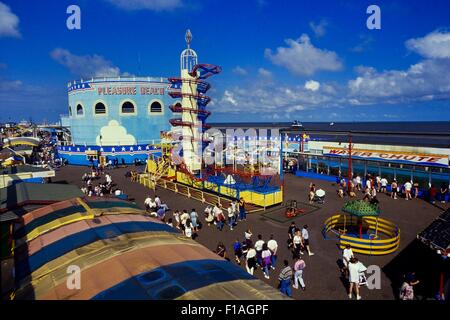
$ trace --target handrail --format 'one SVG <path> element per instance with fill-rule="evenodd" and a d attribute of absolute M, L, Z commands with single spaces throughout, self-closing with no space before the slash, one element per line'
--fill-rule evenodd
<path fill-rule="evenodd" d="M 341 249 L 344 249 L 346 245 L 351 245 L 353 251 L 357 253 L 372 255 L 382 255 L 389 254 L 396 251 L 400 245 L 400 229 L 393 223 L 387 220 L 380 218 L 370 217 L 363 217 L 363 222 L 368 225 L 369 230 L 377 230 L 377 232 L 388 236 L 390 238 L 384 239 L 363 239 L 346 235 L 339 232 L 335 232 L 337 235 L 339 240 L 338 244 Z M 345 226 L 355 225 L 356 218 L 353 222 L 349 221 L 345 221 L 347 217 L 346 215 L 338 214 L 339 215 L 334 215 L 325 220 L 322 231 L 323 235 L 327 240 L 327 233 L 333 230 L 337 230 Z"/>

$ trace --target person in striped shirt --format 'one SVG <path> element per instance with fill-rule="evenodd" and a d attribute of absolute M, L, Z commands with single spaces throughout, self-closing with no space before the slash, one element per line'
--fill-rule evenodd
<path fill-rule="evenodd" d="M 284 260 L 284 267 L 281 271 L 279 275 L 279 277 L 280 285 L 279 283 L 280 292 L 287 295 L 287 296 L 292 297 L 292 291 L 291 286 L 293 274 L 292 268 L 289 265 L 289 264 L 288 260 Z"/>

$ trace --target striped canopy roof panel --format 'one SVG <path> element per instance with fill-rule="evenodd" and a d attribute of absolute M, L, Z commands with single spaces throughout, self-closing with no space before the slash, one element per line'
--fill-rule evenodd
<path fill-rule="evenodd" d="M 288 299 L 276 290 L 250 275 L 241 268 L 223 259 L 205 247 L 181 234 L 175 229 L 155 219 L 149 217 L 136 206 L 128 202 L 108 200 L 98 201 L 75 198 L 41 208 L 24 215 L 14 231 L 15 245 L 14 249 L 16 290 L 14 299 L 58 299 L 97 299 L 101 300 L 130 299 L 136 300 L 159 299 Z M 77 283 L 76 270 L 80 271 Z"/>

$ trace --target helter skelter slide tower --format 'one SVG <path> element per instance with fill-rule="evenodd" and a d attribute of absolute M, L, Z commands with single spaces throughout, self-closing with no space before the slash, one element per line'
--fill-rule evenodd
<path fill-rule="evenodd" d="M 170 91 L 169 94 L 172 98 L 181 99 L 181 103 L 176 103 L 170 106 L 171 111 L 175 113 L 181 113 L 181 118 L 170 119 L 171 126 L 182 126 L 182 142 L 181 142 L 184 165 L 189 172 L 193 174 L 199 174 L 202 167 L 202 158 L 203 150 L 207 142 L 203 137 L 203 132 L 211 126 L 204 123 L 207 117 L 212 113 L 205 108 L 211 99 L 205 94 L 211 85 L 203 80 L 222 71 L 220 66 L 208 64 L 198 64 L 197 53 L 189 47 L 192 40 L 192 34 L 188 28 L 185 37 L 187 48 L 183 50 L 180 57 L 181 77 L 168 79 L 171 83 L 171 88 L 182 90 Z"/>

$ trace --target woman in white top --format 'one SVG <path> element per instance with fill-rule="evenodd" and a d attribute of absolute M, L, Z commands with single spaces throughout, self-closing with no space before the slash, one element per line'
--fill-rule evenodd
<path fill-rule="evenodd" d="M 186 237 L 192 238 L 193 232 L 193 227 L 191 222 L 190 219 L 187 219 L 185 225 L 184 232 Z"/>
<path fill-rule="evenodd" d="M 349 289 L 349 293 L 348 295 L 351 300 L 352 296 L 353 289 L 355 289 L 356 296 L 357 300 L 360 300 L 361 298 L 359 291 L 360 276 L 362 272 L 363 272 L 367 269 L 363 264 L 358 261 L 358 259 L 354 257 L 350 259 L 350 263 L 348 264 L 349 276 L 349 282 L 350 284 Z"/>
<path fill-rule="evenodd" d="M 247 262 L 246 267 L 248 273 L 252 275 L 256 266 L 256 250 L 252 248 L 250 248 L 247 253 L 246 258 Z"/>
<path fill-rule="evenodd" d="M 303 255 L 302 248 L 302 237 L 299 229 L 297 229 L 293 238 L 293 254 L 294 258 L 299 257 L 300 254 Z"/>
<path fill-rule="evenodd" d="M 340 271 L 344 273 L 347 278 L 348 276 L 348 265 L 350 261 L 354 256 L 353 252 L 350 245 L 346 245 L 345 249 L 343 251 L 343 262 L 344 268 Z"/>
<path fill-rule="evenodd" d="M 205 219 L 208 224 L 209 227 L 214 221 L 214 215 L 212 211 L 212 207 L 208 206 L 205 210 L 206 217 L 205 218 Z"/>

